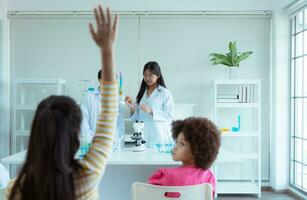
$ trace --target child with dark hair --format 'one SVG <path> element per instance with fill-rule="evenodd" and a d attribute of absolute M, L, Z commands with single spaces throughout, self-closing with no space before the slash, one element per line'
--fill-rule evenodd
<path fill-rule="evenodd" d="M 216 181 L 213 172 L 209 169 L 217 157 L 221 143 L 220 132 L 214 123 L 205 118 L 190 117 L 184 120 L 177 120 L 172 123 L 172 135 L 176 143 L 172 155 L 173 160 L 182 162 L 182 166 L 174 168 L 163 168 L 154 173 L 148 180 L 149 183 L 157 185 L 172 186 L 182 186 L 206 183 L 211 183 L 213 190 L 213 194 L 215 191 Z"/>

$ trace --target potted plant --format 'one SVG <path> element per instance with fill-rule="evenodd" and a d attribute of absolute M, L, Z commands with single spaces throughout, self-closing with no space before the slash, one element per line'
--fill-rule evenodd
<path fill-rule="evenodd" d="M 233 42 L 229 42 L 229 52 L 225 54 L 215 53 L 210 54 L 209 57 L 211 57 L 211 61 L 213 65 L 219 65 L 221 64 L 226 66 L 229 67 L 229 77 L 231 80 L 231 68 L 234 67 L 239 67 L 241 61 L 242 61 L 248 58 L 253 52 L 251 51 L 249 51 L 241 53 L 237 52 L 236 42 L 235 41 Z"/>

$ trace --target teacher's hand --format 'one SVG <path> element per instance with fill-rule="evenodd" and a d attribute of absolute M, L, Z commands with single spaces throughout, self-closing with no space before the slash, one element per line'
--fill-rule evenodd
<path fill-rule="evenodd" d="M 126 96 L 124 100 L 127 105 L 131 111 L 132 112 L 134 112 L 136 107 L 132 100 L 132 99 L 130 96 Z"/>
<path fill-rule="evenodd" d="M 143 104 L 139 107 L 142 109 L 142 110 L 150 114 L 152 114 L 152 112 L 153 112 L 151 107 L 147 105 Z"/>

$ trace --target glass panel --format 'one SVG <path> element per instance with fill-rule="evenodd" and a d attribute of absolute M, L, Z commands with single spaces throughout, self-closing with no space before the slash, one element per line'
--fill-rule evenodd
<path fill-rule="evenodd" d="M 296 57 L 299 56 L 303 55 L 302 54 L 303 48 L 303 32 L 302 32 L 297 35 L 296 36 L 296 45 L 295 49 L 296 47 L 296 51 L 295 53 Z"/>
<path fill-rule="evenodd" d="M 303 77 L 302 75 L 303 83 L 303 95 L 306 96 L 307 96 L 307 57 L 304 58 L 303 71 Z"/>
<path fill-rule="evenodd" d="M 304 36 L 303 41 L 303 54 L 307 54 L 307 31 L 304 31 L 303 34 L 303 38 Z"/>
<path fill-rule="evenodd" d="M 295 44 L 294 46 L 295 42 L 295 36 L 292 36 L 291 39 L 291 58 L 294 58 L 295 56 L 295 50 L 294 52 L 295 48 Z"/>
<path fill-rule="evenodd" d="M 295 177 L 294 184 L 299 185 L 297 186 L 302 187 L 302 164 L 300 164 L 296 162 L 295 165 Z"/>
<path fill-rule="evenodd" d="M 306 29 L 307 27 L 307 10 L 305 9 L 303 16 L 304 14 L 304 27 L 302 28 Z"/>
<path fill-rule="evenodd" d="M 295 32 L 295 17 L 293 17 L 290 22 L 291 24 L 291 34 L 293 35 Z"/>
<path fill-rule="evenodd" d="M 303 111 L 302 122 L 304 122 L 303 125 L 303 138 L 307 139 L 307 121 L 306 123 L 307 117 L 307 99 L 305 99 L 307 98 L 303 99 L 304 104 L 303 107 Z M 306 147 L 307 149 L 307 146 Z"/>
<path fill-rule="evenodd" d="M 303 80 L 303 71 L 302 66 L 303 68 L 302 58 L 299 58 L 295 60 L 295 65 L 296 63 L 295 70 L 295 78 L 294 76 L 295 84 L 295 94 L 293 95 L 298 96 L 302 96 L 302 92 L 303 90 L 302 86 Z"/>
<path fill-rule="evenodd" d="M 299 162 L 302 162 L 302 139 L 295 139 L 295 145 L 294 143 L 295 147 L 295 160 Z"/>
<path fill-rule="evenodd" d="M 304 166 L 303 169 L 303 188 L 306 192 L 307 190 L 307 166 Z"/>
<path fill-rule="evenodd" d="M 291 59 L 291 97 L 295 96 L 294 90 L 295 86 L 295 81 L 293 77 L 295 72 L 294 68 L 295 70 L 295 67 L 296 59 Z M 291 109 L 293 109 L 292 107 Z"/>
<path fill-rule="evenodd" d="M 295 177 L 293 172 L 295 171 L 294 165 L 295 163 L 292 158 L 292 157 L 291 155 L 290 173 L 290 183 L 294 184 L 295 182 Z M 292 156 L 293 154 L 291 153 Z"/>
<path fill-rule="evenodd" d="M 303 143 L 304 144 L 303 147 L 304 148 L 303 151 L 303 162 L 306 166 L 307 164 L 307 140 L 304 140 Z"/>
<path fill-rule="evenodd" d="M 296 17 L 296 33 L 300 31 L 302 31 L 303 25 L 303 12 L 300 12 Z"/>
<path fill-rule="evenodd" d="M 296 99 L 294 100 L 295 104 L 295 109 L 294 118 L 295 116 L 294 122 L 295 130 L 294 128 L 294 133 L 296 137 L 301 137 L 303 136 L 302 132 L 303 134 L 303 121 L 302 117 L 303 113 L 303 106 L 302 101 L 303 103 L 302 99 Z"/>

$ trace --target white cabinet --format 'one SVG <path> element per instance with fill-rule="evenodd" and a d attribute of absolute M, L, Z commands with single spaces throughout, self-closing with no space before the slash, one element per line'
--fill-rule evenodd
<path fill-rule="evenodd" d="M 220 152 L 213 168 L 215 172 L 217 180 L 217 194 L 257 194 L 259 198 L 261 195 L 261 114 L 261 81 L 257 79 L 243 80 L 236 79 L 234 80 L 218 80 L 214 81 L 214 121 L 220 130 L 222 130 L 222 143 Z"/>
<path fill-rule="evenodd" d="M 12 149 L 14 153 L 24 150 L 26 148 L 32 122 L 36 108 L 40 101 L 47 97 L 51 95 L 64 95 L 66 88 L 66 81 L 62 79 L 18 79 L 15 83 L 15 92 L 13 98 L 13 102 L 16 102 L 13 106 L 12 131 Z"/>

